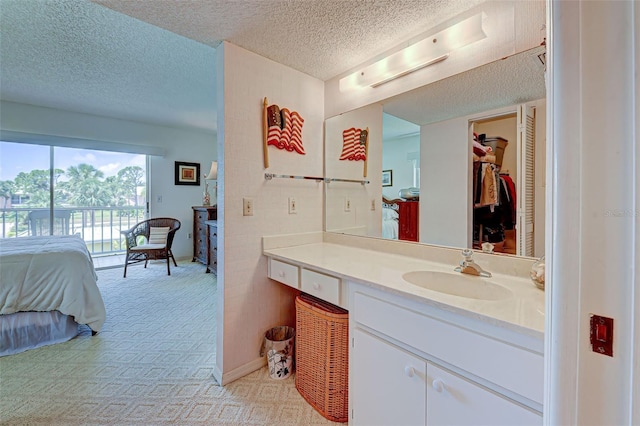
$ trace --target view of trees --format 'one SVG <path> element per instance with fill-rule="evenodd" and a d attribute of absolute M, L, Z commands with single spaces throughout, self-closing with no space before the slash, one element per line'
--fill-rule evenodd
<path fill-rule="evenodd" d="M 131 166 L 121 169 L 116 176 L 104 177 L 104 173 L 91 165 L 82 163 L 68 168 L 67 170 L 55 169 L 53 178 L 54 198 L 54 206 L 59 207 L 119 207 L 139 204 L 138 189 L 145 186 L 144 171 L 140 166 Z M 0 181 L 0 207 L 9 207 L 11 198 L 17 195 L 23 200 L 19 205 L 27 207 L 48 207 L 50 203 L 50 170 L 33 170 L 27 173 L 23 171 L 17 175 L 14 181 Z"/>

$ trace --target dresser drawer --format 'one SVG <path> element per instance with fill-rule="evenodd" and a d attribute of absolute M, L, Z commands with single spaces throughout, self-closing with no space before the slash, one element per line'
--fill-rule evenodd
<path fill-rule="evenodd" d="M 340 305 L 341 282 L 339 278 L 327 275 L 306 269 L 302 269 L 301 274 L 301 291 L 310 294 L 335 305 Z"/>
<path fill-rule="evenodd" d="M 273 279 L 282 283 L 288 285 L 297 289 L 299 288 L 299 269 L 297 266 L 289 264 L 270 258 L 268 263 L 269 267 L 268 274 L 269 278 Z"/>
<path fill-rule="evenodd" d="M 455 366 L 535 402 L 542 404 L 544 384 L 544 364 L 542 355 L 472 331 L 361 293 L 357 291 L 354 295 L 354 320 L 359 323 L 430 355 L 444 362 Z"/>

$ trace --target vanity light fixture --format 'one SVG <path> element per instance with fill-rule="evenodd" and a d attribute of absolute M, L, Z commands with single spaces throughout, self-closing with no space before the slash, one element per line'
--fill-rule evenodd
<path fill-rule="evenodd" d="M 431 35 L 362 69 L 355 72 L 339 80 L 339 90 L 343 92 L 354 88 L 371 87 L 376 87 L 430 65 L 446 60 L 453 50 L 466 46 L 476 41 L 487 38 L 482 26 L 485 14 L 482 12 L 463 20 L 441 31 Z"/>

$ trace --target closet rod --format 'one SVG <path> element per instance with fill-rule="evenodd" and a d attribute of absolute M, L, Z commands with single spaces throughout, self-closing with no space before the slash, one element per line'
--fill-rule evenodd
<path fill-rule="evenodd" d="M 326 183 L 333 182 L 348 182 L 359 183 L 363 185 L 371 183 L 367 180 L 356 180 L 335 178 L 331 178 L 315 177 L 307 176 L 285 175 L 281 175 L 269 173 L 265 173 L 265 179 L 270 180 L 274 178 L 304 179 L 311 180 L 315 180 L 318 182 L 322 181 Z"/>

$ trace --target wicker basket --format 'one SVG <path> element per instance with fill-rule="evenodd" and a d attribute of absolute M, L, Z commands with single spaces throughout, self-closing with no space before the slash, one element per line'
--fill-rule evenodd
<path fill-rule="evenodd" d="M 296 366 L 295 385 L 300 394 L 326 419 L 337 422 L 348 422 L 348 311 L 308 295 L 302 294 L 296 298 Z"/>

